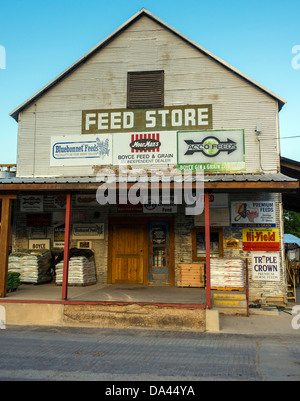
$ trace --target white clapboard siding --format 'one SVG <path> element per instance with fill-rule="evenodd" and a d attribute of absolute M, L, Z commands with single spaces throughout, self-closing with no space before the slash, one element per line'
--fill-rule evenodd
<path fill-rule="evenodd" d="M 277 171 L 279 164 L 279 152 L 277 146 L 277 118 L 278 104 L 274 99 L 186 42 L 148 17 L 143 16 L 87 61 L 20 114 L 18 141 L 18 176 L 30 176 L 95 175 L 94 166 L 66 167 L 50 167 L 50 141 L 52 136 L 69 135 L 81 135 L 82 110 L 126 108 L 127 90 L 127 71 L 165 70 L 165 106 L 193 104 L 213 104 L 213 129 L 245 129 L 246 166 L 247 172 L 265 171 L 269 173 Z M 262 124 L 263 132 L 259 143 L 255 131 L 257 122 Z M 259 160 L 259 145 L 263 156 Z"/>

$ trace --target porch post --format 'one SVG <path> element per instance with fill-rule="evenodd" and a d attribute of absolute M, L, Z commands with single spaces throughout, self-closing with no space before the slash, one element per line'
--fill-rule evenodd
<path fill-rule="evenodd" d="M 17 198 L 17 195 L 7 194 L 9 195 L 2 195 L 0 199 L 2 200 L 1 215 L 0 243 L 0 297 L 6 297 L 7 289 L 8 266 L 9 248 L 9 239 L 11 219 L 12 207 L 12 200 Z"/>
<path fill-rule="evenodd" d="M 71 221 L 72 201 L 72 197 L 71 193 L 67 193 L 66 198 L 66 206 L 65 223 L 65 227 L 64 250 L 63 270 L 62 293 L 62 300 L 67 300 L 68 282 L 69 259 L 70 249 L 70 239 Z"/>
<path fill-rule="evenodd" d="M 209 211 L 210 213 L 209 200 L 209 194 L 206 190 L 204 197 L 205 203 L 205 238 L 206 260 L 206 302 L 208 309 L 211 309 L 211 290 L 210 269 L 210 218 Z"/>

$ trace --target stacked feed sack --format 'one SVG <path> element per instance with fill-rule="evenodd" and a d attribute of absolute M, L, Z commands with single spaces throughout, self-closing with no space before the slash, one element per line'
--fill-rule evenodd
<path fill-rule="evenodd" d="M 68 285 L 91 285 L 96 283 L 96 270 L 93 252 L 85 250 L 71 249 L 70 252 L 69 264 L 68 277 Z M 56 266 L 56 284 L 61 285 L 63 280 L 63 259 Z"/>

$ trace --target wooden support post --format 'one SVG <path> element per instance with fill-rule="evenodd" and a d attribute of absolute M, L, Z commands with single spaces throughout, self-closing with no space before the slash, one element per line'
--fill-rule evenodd
<path fill-rule="evenodd" d="M 2 195 L 0 199 L 1 199 L 2 203 L 1 210 L 1 219 L 0 242 L 0 297 L 2 298 L 6 297 L 7 289 L 8 266 L 9 248 L 9 240 L 11 220 L 12 206 L 12 200 L 16 199 L 17 195 L 8 194 L 10 195 Z"/>
<path fill-rule="evenodd" d="M 206 302 L 208 309 L 211 309 L 211 290 L 210 269 L 210 218 L 209 193 L 205 192 L 204 198 L 205 204 L 205 238 L 206 260 Z"/>
<path fill-rule="evenodd" d="M 63 271 L 62 294 L 62 300 L 66 300 L 67 298 L 68 286 L 68 275 L 69 265 L 70 243 L 70 236 L 71 224 L 72 202 L 72 196 L 69 192 L 66 196 L 66 206 L 65 223 L 65 227 L 64 250 Z"/>

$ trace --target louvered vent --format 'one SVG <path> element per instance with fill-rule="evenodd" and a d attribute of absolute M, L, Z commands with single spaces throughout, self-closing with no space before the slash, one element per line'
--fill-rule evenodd
<path fill-rule="evenodd" d="M 143 108 L 157 108 L 164 107 L 164 71 L 148 71 L 144 72 L 128 72 L 127 104 L 127 108 L 134 108 L 138 109 Z"/>

